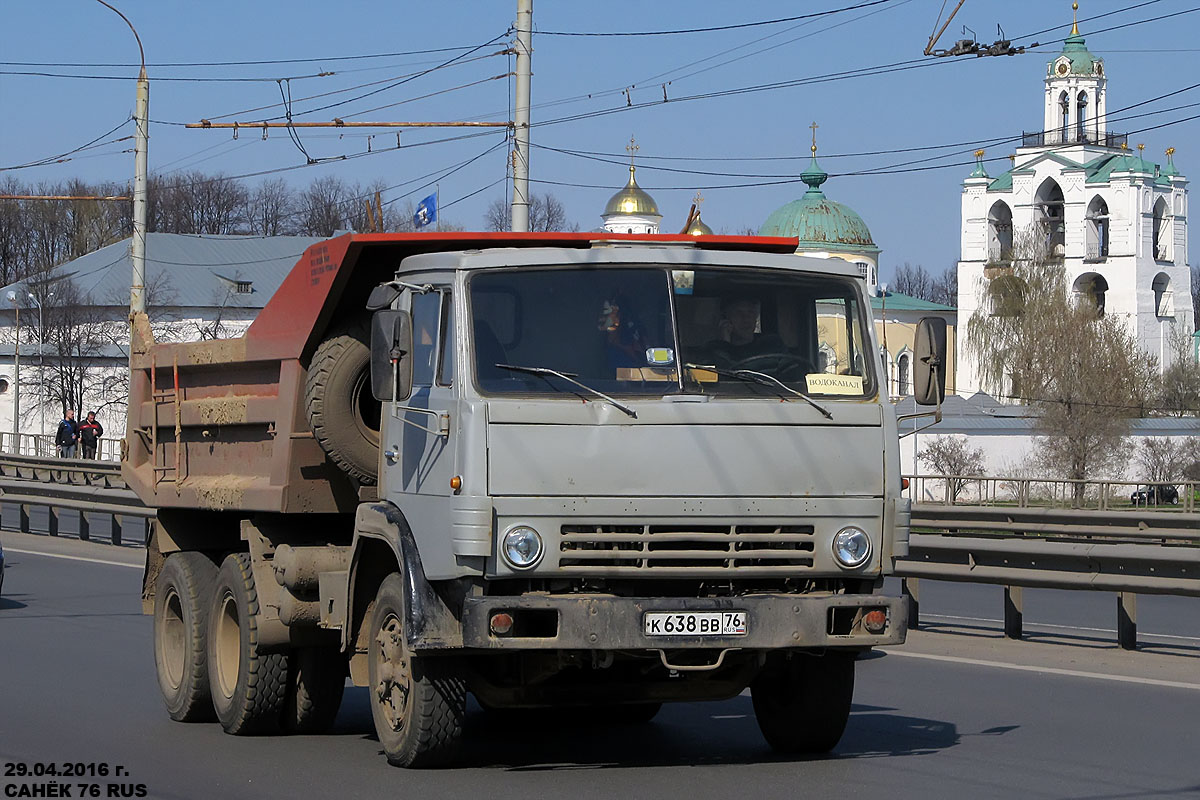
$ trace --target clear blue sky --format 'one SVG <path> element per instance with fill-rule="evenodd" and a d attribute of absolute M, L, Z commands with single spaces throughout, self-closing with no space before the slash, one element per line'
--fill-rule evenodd
<path fill-rule="evenodd" d="M 703 218 L 718 232 L 759 226 L 772 210 L 798 196 L 804 187 L 793 178 L 807 165 L 811 121 L 817 121 L 822 166 L 835 176 L 823 187 L 831 198 L 851 205 L 865 218 L 882 253 L 882 276 L 906 261 L 940 272 L 958 256 L 960 183 L 970 170 L 972 142 L 1041 128 L 1044 65 L 1061 46 L 1005 58 L 932 59 L 914 70 L 679 102 L 681 98 L 921 58 L 943 0 L 894 0 L 817 20 L 685 35 L 645 37 L 568 37 L 534 33 L 532 171 L 535 192 L 552 191 L 584 230 L 596 228 L 605 201 L 628 177 L 624 166 L 542 148 L 609 153 L 622 163 L 631 134 L 639 140 L 639 182 L 655 196 L 664 214 L 663 231 L 679 229 L 697 187 L 704 187 Z M 353 60 L 336 57 L 502 43 L 515 14 L 515 0 L 390 3 L 368 2 L 113 0 L 139 29 L 149 64 L 317 58 L 310 63 L 208 67 L 152 66 L 150 168 L 159 174 L 190 168 L 235 175 L 300 165 L 305 159 L 281 129 L 264 141 L 257 132 L 200 131 L 169 124 L 227 115 L 229 121 L 261 119 L 281 110 L 235 112 L 280 102 L 276 78 L 290 77 L 296 119 L 428 120 L 509 118 L 509 80 L 485 80 L 510 70 L 508 56 L 485 57 L 425 75 L 351 103 L 307 115 L 302 111 L 378 89 L 462 51 Z M 73 149 L 116 126 L 133 111 L 135 68 L 2 65 L 0 70 L 126 76 L 122 81 L 0 75 L 0 166 L 20 164 Z M 1140 0 L 1082 0 L 1079 24 L 1090 49 L 1107 60 L 1110 111 L 1196 83 L 1200 12 L 1102 33 L 1100 29 L 1198 7 L 1189 0 L 1162 0 L 1093 21 L 1086 18 L 1131 7 Z M 5 62 L 136 63 L 136 44 L 120 17 L 93 0 L 9 1 L 2 8 Z M 648 31 L 748 23 L 853 5 L 859 0 L 664 2 L 538 0 L 533 10 L 536 31 Z M 459 141 L 429 144 L 280 173 L 298 186 L 322 174 L 403 186 L 387 193 L 384 200 L 420 199 L 423 181 L 502 142 L 502 132 Z M 1070 30 L 1071 4 L 1057 0 L 968 0 L 942 39 L 947 46 L 969 25 L 984 43 L 995 40 L 997 23 L 1011 39 L 1056 26 L 1036 40 L 1062 39 Z M 443 217 L 471 228 L 480 226 L 487 203 L 504 195 L 506 149 L 503 144 L 440 182 L 442 205 L 499 182 L 443 211 Z M 128 180 L 134 165 L 128 140 L 79 153 L 68 163 L 0 173 L 28 180 Z M 1145 142 L 1147 158 L 1162 162 L 1165 147 L 1176 146 L 1176 163 L 1186 175 L 1194 168 L 1200 122 L 1190 121 L 1133 135 L 1130 143 Z M 302 131 L 303 145 L 315 159 L 365 151 L 367 131 Z M 1199 114 L 1200 106 L 1108 123 L 1111 131 L 1137 130 Z M 949 164 L 948 168 L 895 174 L 849 175 L 932 157 L 918 166 Z M 452 130 L 409 130 L 401 136 L 406 146 L 474 132 Z M 1200 102 L 1199 88 L 1127 113 L 1132 115 Z M 987 148 L 993 175 L 1005 169 L 1011 144 Z M 950 149 L 843 157 L 838 155 L 925 147 L 967 142 Z M 263 81 L 171 82 L 168 77 L 267 78 Z M 387 82 L 306 102 L 298 98 L 392 78 Z M 395 132 L 379 131 L 371 149 L 395 146 Z M 554 119 L 611 110 L 616 112 L 546 125 Z M 653 166 L 739 176 L 656 171 Z M 475 57 L 502 50 L 499 44 L 481 48 Z"/>

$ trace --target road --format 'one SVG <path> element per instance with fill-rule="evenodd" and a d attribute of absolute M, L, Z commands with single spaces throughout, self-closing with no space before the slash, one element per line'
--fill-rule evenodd
<path fill-rule="evenodd" d="M 1105 631 L 1075 633 L 1049 627 L 1030 642 L 1006 642 L 998 635 L 999 590 L 926 584 L 921 604 L 932 629 L 915 632 L 907 645 L 860 662 L 855 706 L 846 735 L 832 757 L 813 760 L 779 759 L 767 750 L 756 728 L 748 696 L 721 703 L 669 705 L 652 724 L 630 729 L 582 723 L 571 729 L 506 728 L 473 706 L 463 767 L 443 772 L 406 772 L 387 767 L 374 738 L 364 689 L 349 689 L 333 735 L 318 737 L 226 737 L 215 724 L 186 725 L 169 722 L 156 690 L 151 645 L 151 619 L 140 614 L 140 551 L 5 532 L 8 572 L 0 605 L 0 763 L 75 762 L 121 765 L 128 775 L 93 781 L 145 786 L 150 798 L 401 797 L 427 796 L 698 798 L 832 796 L 863 798 L 951 797 L 1110 798 L 1200 796 L 1200 768 L 1195 757 L 1195 722 L 1200 716 L 1200 640 L 1162 639 L 1137 653 L 1120 652 Z M 1034 619 L 1071 626 L 1081 619 L 1112 628 L 1112 597 L 1061 603 L 1062 592 L 1027 600 L 1028 627 L 1040 630 Z M 1192 601 L 1161 599 L 1152 618 L 1195 617 Z M 0 776 L 13 793 L 43 780 Z M 1160 631 L 1183 637 L 1196 633 L 1194 620 L 1187 629 Z"/>

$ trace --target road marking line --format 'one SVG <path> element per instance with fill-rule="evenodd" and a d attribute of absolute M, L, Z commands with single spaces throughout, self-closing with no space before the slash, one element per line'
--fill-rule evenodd
<path fill-rule="evenodd" d="M 1040 622 L 1028 623 L 1024 626 L 1028 628 L 1044 628 L 1071 631 L 1077 631 L 1116 634 L 1117 630 L 1082 626 L 1074 626 Z M 984 622 L 998 624 L 1003 624 L 1003 620 L 997 619 L 972 617 L 955 615 L 921 614 L 922 617 L 945 620 L 956 620 L 972 622 Z M 1200 637 L 1156 633 L 1139 631 L 1139 636 L 1188 641 L 1200 641 Z"/>
<path fill-rule="evenodd" d="M 1086 678 L 1161 687 L 1200 690 L 1200 684 L 1157 679 L 1099 673 L 1058 668 L 1024 665 L 953 656 L 910 652 L 888 649 L 888 655 L 892 655 L 969 665 L 1064 676 Z"/>
<path fill-rule="evenodd" d="M 5 552 L 15 553 L 24 555 L 26 554 L 54 558 L 79 561 L 104 565 L 115 566 L 138 569 L 142 569 L 144 565 L 138 564 L 131 564 L 123 562 L 63 554 L 58 554 L 13 548 L 5 548 Z"/>

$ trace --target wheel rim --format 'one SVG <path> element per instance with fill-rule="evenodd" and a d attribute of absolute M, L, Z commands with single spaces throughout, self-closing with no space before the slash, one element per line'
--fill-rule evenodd
<path fill-rule="evenodd" d="M 236 690 L 241 659 L 241 634 L 236 600 L 231 593 L 225 593 L 222 600 L 215 633 L 214 646 L 216 658 L 216 669 L 219 687 L 224 697 L 231 698 Z"/>
<path fill-rule="evenodd" d="M 410 667 L 399 618 L 394 614 L 388 614 L 381 624 L 375 640 L 379 646 L 377 660 L 376 698 L 384 719 L 392 731 L 400 731 L 407 715 L 411 683 Z"/>
<path fill-rule="evenodd" d="M 167 589 L 164 601 L 164 612 L 160 623 L 159 642 L 159 661 L 162 666 L 164 676 L 172 689 L 178 688 L 182 682 L 186 659 L 184 644 L 185 639 L 182 606 L 182 600 L 173 585 Z"/>

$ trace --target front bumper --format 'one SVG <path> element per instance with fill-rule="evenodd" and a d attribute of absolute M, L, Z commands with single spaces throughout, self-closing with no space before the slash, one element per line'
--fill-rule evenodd
<path fill-rule="evenodd" d="M 835 648 L 856 648 L 904 643 L 907 627 L 907 605 L 902 598 L 877 595 L 787 594 L 761 594 L 727 598 L 633 598 L 604 595 L 579 594 L 563 596 L 531 595 L 516 597 L 468 598 L 464 604 L 462 623 L 465 648 L 492 650 L 548 650 L 552 649 L 627 650 Z M 643 615 L 648 612 L 685 612 L 689 611 L 738 611 L 746 613 L 746 634 L 733 636 L 649 636 L 643 630 Z M 880 633 L 871 633 L 861 624 L 861 616 L 873 609 L 886 611 L 886 625 Z M 501 636 L 489 628 L 493 614 L 509 613 L 515 621 L 512 632 Z M 523 627 L 522 619 L 532 622 Z"/>

